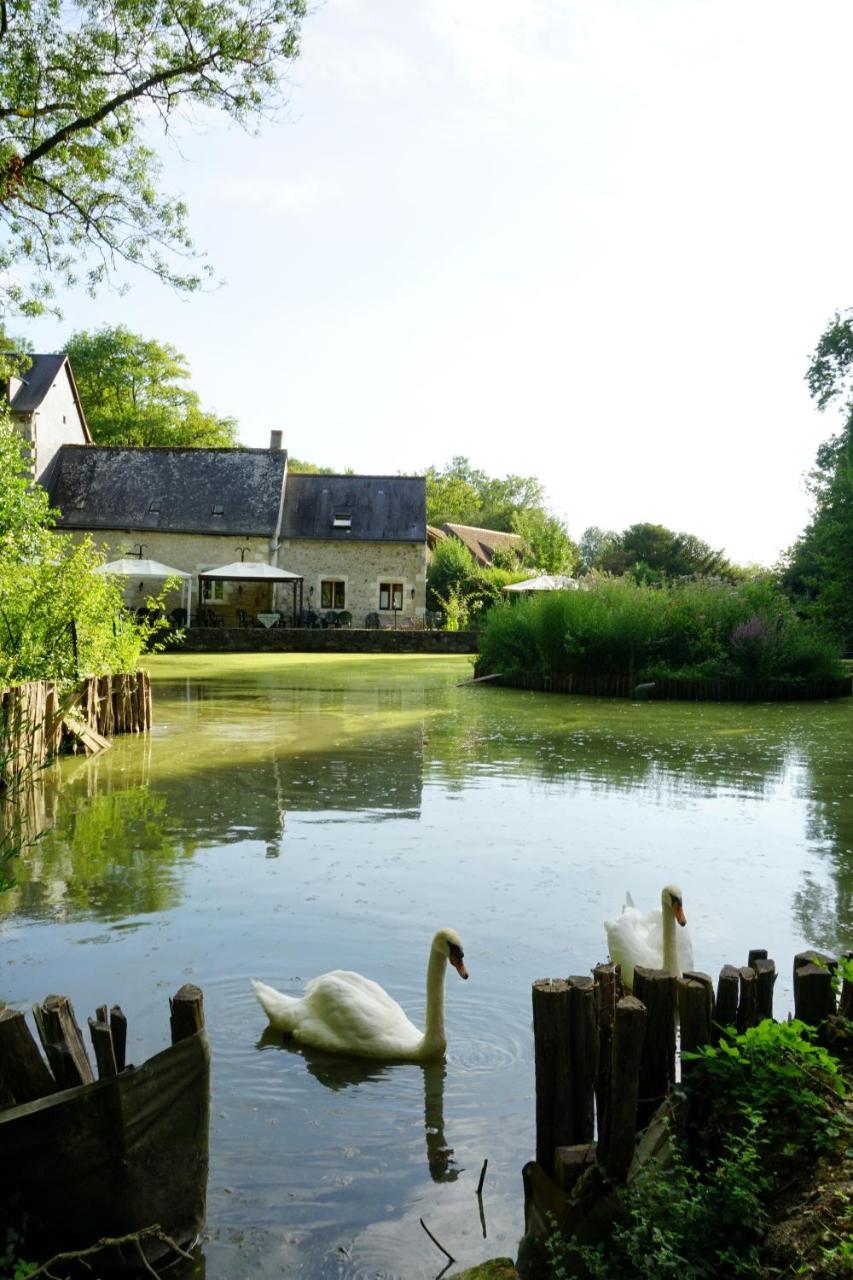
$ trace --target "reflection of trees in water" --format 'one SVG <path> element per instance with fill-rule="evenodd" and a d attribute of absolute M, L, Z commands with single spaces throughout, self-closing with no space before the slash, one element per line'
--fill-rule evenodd
<path fill-rule="evenodd" d="M 192 856 L 195 847 L 175 839 L 167 830 L 167 800 L 142 785 L 81 797 L 76 804 L 61 803 L 55 811 L 53 823 L 17 868 L 17 886 L 1 905 L 21 915 L 110 919 L 160 911 L 175 905 L 179 892 L 171 869 L 179 858 Z"/>
<path fill-rule="evenodd" d="M 425 1139 L 427 1162 L 431 1178 L 437 1182 L 456 1181 L 459 1172 L 453 1157 L 453 1149 L 447 1145 L 444 1121 L 444 1099 L 446 1068 L 444 1060 L 404 1064 L 352 1059 L 299 1046 L 268 1026 L 258 1042 L 258 1048 L 276 1048 L 303 1058 L 309 1074 L 326 1088 L 336 1092 L 367 1083 L 373 1083 L 389 1078 L 392 1072 L 403 1070 L 421 1072 L 423 1077 Z"/>
<path fill-rule="evenodd" d="M 853 948 L 853 734 L 848 734 L 847 739 L 825 740 L 816 747 L 809 762 L 808 792 L 809 796 L 809 814 L 807 832 L 811 847 L 819 856 L 827 873 L 827 878 L 819 877 L 814 870 L 804 872 L 802 886 L 795 895 L 794 908 L 803 934 L 811 945 L 832 953 Z"/>

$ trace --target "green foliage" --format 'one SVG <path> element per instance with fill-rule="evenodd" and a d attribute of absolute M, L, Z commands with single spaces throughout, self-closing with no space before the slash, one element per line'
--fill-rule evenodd
<path fill-rule="evenodd" d="M 846 1095 L 839 1061 L 814 1039 L 815 1030 L 796 1020 L 778 1023 L 767 1019 L 741 1034 L 727 1027 L 718 1046 L 706 1046 L 695 1053 L 683 1055 L 691 1060 L 690 1089 L 711 1100 L 721 1124 L 729 1125 L 737 1115 L 762 1124 L 767 1142 L 774 1144 L 787 1159 L 820 1150 L 832 1151 L 843 1125 L 843 1114 L 836 1103 Z"/>
<path fill-rule="evenodd" d="M 503 603 L 503 587 L 526 576 L 526 571 L 502 569 L 497 567 L 486 568 L 478 565 L 467 548 L 455 538 L 449 537 L 437 544 L 428 567 L 427 578 L 427 609 L 444 614 L 446 630 L 457 630 L 479 624 L 486 612 Z"/>
<path fill-rule="evenodd" d="M 544 593 L 492 610 L 485 619 L 479 648 L 485 670 L 556 675 L 567 674 L 706 677 L 804 679 L 831 679 L 841 674 L 837 648 L 797 617 L 790 603 L 767 578 L 733 584 L 703 578 L 650 588 L 630 579 L 593 576 L 585 580 L 587 589 Z"/>
<path fill-rule="evenodd" d="M 192 252 L 184 203 L 160 193 L 158 163 L 145 138 L 158 120 L 166 131 L 178 117 L 208 117 L 216 110 L 248 128 L 277 104 L 282 73 L 296 55 L 305 0 L 203 0 L 178 6 L 152 5 L 145 0 L 22 0 L 4 7 L 0 53 L 0 199 L 2 291 L 7 305 L 32 314 L 49 305 L 57 282 L 69 284 L 76 280 L 78 264 L 85 264 L 84 282 L 92 292 L 123 262 L 141 266 L 181 290 L 198 288 L 202 277 L 184 261 Z"/>
<path fill-rule="evenodd" d="M 516 510 L 511 517 L 511 528 L 524 539 L 527 561 L 544 573 L 571 575 L 577 570 L 579 563 L 579 549 L 572 540 L 565 525 L 556 517 L 538 507 Z"/>
<path fill-rule="evenodd" d="M 39 1269 L 38 1264 L 26 1262 L 18 1256 L 18 1252 L 22 1239 L 18 1230 L 7 1221 L 3 1231 L 5 1241 L 0 1240 L 0 1275 L 7 1280 L 25 1280 Z"/>
<path fill-rule="evenodd" d="M 574 1272 L 566 1265 L 573 1255 L 583 1263 L 587 1275 L 599 1280 L 715 1280 L 722 1275 L 757 1280 L 764 1276 L 759 1249 L 766 1217 L 761 1195 L 768 1190 L 768 1181 L 762 1170 L 760 1125 L 756 1120 L 742 1133 L 728 1135 L 718 1158 L 703 1171 L 691 1164 L 682 1149 L 670 1139 L 670 1161 L 667 1168 L 651 1162 L 623 1192 L 624 1219 L 615 1222 L 608 1241 L 594 1246 L 567 1242 L 553 1232 L 547 1242 L 552 1280 L 567 1280 Z"/>
<path fill-rule="evenodd" d="M 438 527 L 447 522 L 505 531 L 513 531 L 513 516 L 522 511 L 542 510 L 544 498 L 543 486 L 538 479 L 510 474 L 501 479 L 489 476 L 483 471 L 473 468 L 467 458 L 457 455 L 441 470 L 431 466 L 425 473 L 426 483 L 427 522 Z"/>
<path fill-rule="evenodd" d="M 783 583 L 802 610 L 832 630 L 850 650 L 853 646 L 853 314 L 843 318 L 837 315 L 821 337 L 806 376 L 810 391 L 820 410 L 836 402 L 843 413 L 843 428 L 820 446 L 807 483 L 815 504 L 811 522 L 785 558 Z"/>
<path fill-rule="evenodd" d="M 595 529 L 586 530 L 588 567 L 616 574 L 631 572 L 642 582 L 657 584 L 668 578 L 697 575 L 730 576 L 731 568 L 721 551 L 715 551 L 706 543 L 694 535 L 682 532 L 677 534 L 661 525 L 638 522 L 617 535 L 604 533 Z"/>
<path fill-rule="evenodd" d="M 199 394 L 184 384 L 190 376 L 185 357 L 172 346 L 145 338 L 120 325 L 103 327 L 93 332 L 81 331 L 70 336 L 66 347 L 94 441 L 104 445 L 224 447 L 236 444 L 237 424 L 234 418 L 222 418 L 201 408 Z"/>
<path fill-rule="evenodd" d="M 76 682 L 79 676 L 135 669 L 146 647 L 156 647 L 157 624 L 139 622 L 123 609 L 120 583 L 116 579 L 92 572 L 104 560 L 88 539 L 76 545 L 69 536 L 56 534 L 51 528 L 52 518 L 45 493 L 37 487 L 29 488 L 22 479 L 24 464 L 21 441 L 7 414 L 0 414 L 0 680 L 7 685 L 30 679 L 53 678 L 66 685 Z"/>

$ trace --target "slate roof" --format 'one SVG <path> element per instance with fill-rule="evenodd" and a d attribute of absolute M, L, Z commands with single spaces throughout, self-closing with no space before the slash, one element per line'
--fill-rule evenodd
<path fill-rule="evenodd" d="M 496 550 L 505 548 L 520 549 L 524 545 L 521 535 L 500 531 L 446 522 L 443 526 L 444 531 L 454 536 L 464 544 L 482 565 L 491 565 L 493 555 Z"/>
<path fill-rule="evenodd" d="M 424 542 L 426 538 L 426 512 L 425 479 L 421 477 L 338 475 L 289 473 L 286 484 L 284 517 L 281 537 L 291 539 L 325 539 L 345 541 L 377 541 Z M 340 525 L 340 519 L 351 521 L 349 526 Z M 338 527 L 333 522 L 336 515 L 339 519 Z"/>
<path fill-rule="evenodd" d="M 30 415 L 38 410 L 54 383 L 65 368 L 84 429 L 85 435 L 90 439 L 89 431 L 67 354 L 63 353 L 28 354 L 29 366 L 23 373 L 14 375 L 22 383 L 10 401 L 10 409 L 14 414 Z"/>
<path fill-rule="evenodd" d="M 59 451 L 49 487 L 51 504 L 60 510 L 59 528 L 157 530 L 275 537 L 277 529 L 287 453 L 271 449 L 112 447 L 65 445 Z"/>

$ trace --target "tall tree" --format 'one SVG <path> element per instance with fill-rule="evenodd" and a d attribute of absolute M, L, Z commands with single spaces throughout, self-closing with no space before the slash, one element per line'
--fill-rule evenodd
<path fill-rule="evenodd" d="M 0 295 L 5 309 L 36 313 L 50 303 L 57 282 L 74 283 L 81 267 L 84 283 L 93 291 L 123 262 L 142 266 L 180 290 L 198 288 L 202 274 L 186 260 L 192 253 L 185 204 L 159 190 L 159 165 L 144 136 L 158 120 L 165 130 L 189 112 L 221 112 L 244 126 L 251 126 L 279 102 L 282 71 L 297 54 L 304 0 L 95 0 L 0 0 Z"/>
<path fill-rule="evenodd" d="M 811 520 L 799 541 L 789 550 L 783 581 L 787 589 L 853 649 L 853 311 L 844 317 L 837 314 L 820 337 L 806 376 L 810 391 L 820 411 L 836 404 L 842 412 L 842 428 L 820 446 L 807 483 L 815 504 Z"/>
<path fill-rule="evenodd" d="M 94 332 L 81 331 L 72 335 L 66 346 L 88 422 L 96 443 L 114 445 L 233 446 L 236 442 L 237 420 L 201 409 L 199 394 L 185 384 L 190 376 L 185 357 L 173 347 L 134 333 L 123 326 L 106 326 Z"/>
<path fill-rule="evenodd" d="M 619 575 L 640 566 L 643 580 L 654 580 L 660 576 L 675 577 L 697 574 L 705 575 L 726 576 L 730 573 L 730 567 L 723 553 L 692 534 L 674 532 L 661 525 L 641 522 L 628 527 L 611 542 L 603 544 L 594 566 Z"/>
<path fill-rule="evenodd" d="M 543 486 L 537 478 L 510 474 L 503 478 L 493 477 L 473 467 L 467 457 L 456 455 L 442 470 L 431 466 L 426 471 L 427 517 L 429 524 L 459 523 L 512 532 L 514 514 L 520 511 L 541 509 L 544 501 Z"/>

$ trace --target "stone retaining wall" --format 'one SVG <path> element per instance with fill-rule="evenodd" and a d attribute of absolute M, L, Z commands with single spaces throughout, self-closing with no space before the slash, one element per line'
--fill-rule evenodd
<path fill-rule="evenodd" d="M 358 628 L 326 629 L 252 628 L 240 629 L 191 627 L 176 648 L 188 652 L 295 652 L 472 654 L 477 652 L 477 632 L 421 630 L 362 629 Z"/>

